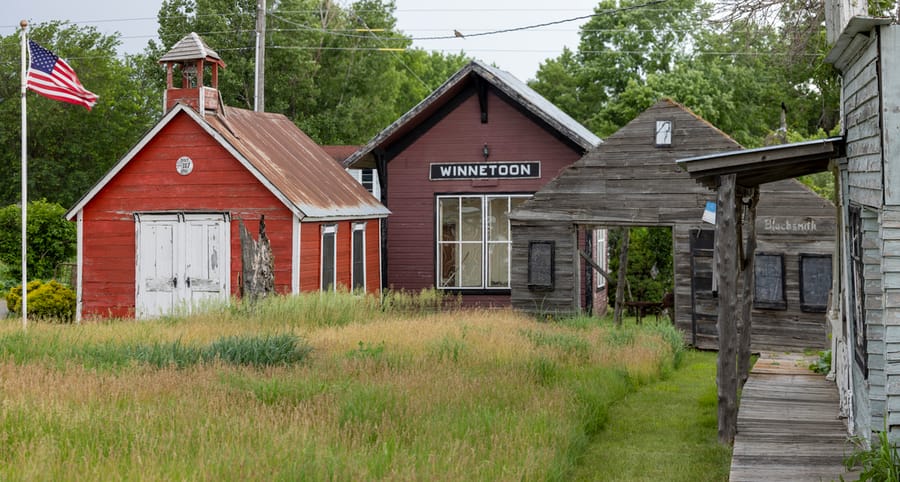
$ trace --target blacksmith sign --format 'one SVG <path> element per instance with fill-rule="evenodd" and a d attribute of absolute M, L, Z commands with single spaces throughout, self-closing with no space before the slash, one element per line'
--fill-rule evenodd
<path fill-rule="evenodd" d="M 828 235 L 834 233 L 835 227 L 835 222 L 833 217 L 801 217 L 779 216 L 769 216 L 757 218 L 757 230 L 762 233 L 778 235 Z"/>
<path fill-rule="evenodd" d="M 540 161 L 526 161 L 524 162 L 488 162 L 466 163 L 430 163 L 430 180 L 458 180 L 481 179 L 518 179 L 541 178 L 541 166 Z"/>

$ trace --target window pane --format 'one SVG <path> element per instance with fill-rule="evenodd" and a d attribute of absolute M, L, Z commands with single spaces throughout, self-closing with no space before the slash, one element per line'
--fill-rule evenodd
<path fill-rule="evenodd" d="M 441 287 L 454 287 L 458 286 L 458 265 L 457 261 L 458 257 L 457 253 L 459 244 L 455 243 L 440 244 L 440 251 L 441 255 L 439 279 Z"/>
<path fill-rule="evenodd" d="M 482 286 L 482 276 L 483 266 L 482 255 L 483 249 L 481 243 L 460 243 L 461 259 L 460 267 L 461 275 L 461 282 L 459 286 L 466 287 L 478 287 Z"/>
<path fill-rule="evenodd" d="M 335 261 L 334 255 L 335 253 L 335 234 L 332 232 L 322 234 L 322 273 L 321 286 L 322 290 L 329 290 L 334 289 Z"/>
<path fill-rule="evenodd" d="M 458 240 L 459 232 L 458 226 L 459 222 L 459 198 L 443 198 L 439 200 L 440 205 L 439 208 L 440 215 L 441 237 L 441 241 L 454 241 Z"/>
<path fill-rule="evenodd" d="M 364 250 L 364 231 L 359 229 L 354 229 L 353 234 L 353 245 L 352 278 L 353 276 L 352 284 L 354 290 L 360 289 L 365 290 L 365 283 Z"/>
<path fill-rule="evenodd" d="M 481 198 L 473 197 L 465 197 L 461 199 L 462 221 L 462 241 L 482 241 L 482 225 L 483 221 L 482 216 Z"/>
<path fill-rule="evenodd" d="M 490 243 L 488 253 L 489 287 L 509 287 L 508 265 L 508 251 L 509 243 Z"/>
<path fill-rule="evenodd" d="M 508 212 L 509 198 L 505 197 L 501 198 L 489 198 L 488 203 L 488 239 L 491 241 L 504 241 L 509 239 L 509 231 Z"/>

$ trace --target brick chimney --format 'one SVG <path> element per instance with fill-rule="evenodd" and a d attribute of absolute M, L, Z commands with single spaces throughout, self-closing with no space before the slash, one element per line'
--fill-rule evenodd
<path fill-rule="evenodd" d="M 192 32 L 175 44 L 172 49 L 158 61 L 165 66 L 167 74 L 167 84 L 164 96 L 164 108 L 166 112 L 172 109 L 176 104 L 181 103 L 188 105 L 203 115 L 208 111 L 214 112 L 220 109 L 218 86 L 218 67 L 225 68 L 225 64 L 216 52 L 209 48 L 199 35 Z M 181 77 L 180 85 L 176 86 L 173 81 L 176 75 Z M 210 86 L 203 85 L 208 74 Z"/>

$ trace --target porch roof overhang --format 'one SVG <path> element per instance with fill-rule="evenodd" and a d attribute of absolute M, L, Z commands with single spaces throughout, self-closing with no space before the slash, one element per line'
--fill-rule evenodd
<path fill-rule="evenodd" d="M 825 139 L 751 149 L 725 152 L 709 155 L 680 159 L 675 162 L 688 173 L 693 179 L 711 189 L 717 189 L 719 176 L 730 174 L 736 174 L 736 184 L 741 187 L 750 188 L 763 184 L 828 170 L 830 161 L 844 156 L 845 144 L 843 137 Z"/>

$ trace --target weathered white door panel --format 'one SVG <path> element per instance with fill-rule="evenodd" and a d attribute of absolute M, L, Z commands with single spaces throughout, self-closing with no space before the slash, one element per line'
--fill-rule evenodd
<path fill-rule="evenodd" d="M 139 221 L 137 229 L 137 241 L 138 247 L 136 255 L 137 280 L 136 293 L 136 317 L 148 317 L 170 312 L 176 302 L 177 274 L 176 262 L 177 224 L 176 217 L 155 217 Z"/>
<path fill-rule="evenodd" d="M 185 233 L 186 237 L 185 248 L 185 289 L 191 304 L 195 306 L 209 300 L 224 300 L 228 298 L 227 283 L 228 271 L 222 268 L 227 261 L 228 247 L 226 242 L 228 225 L 224 221 L 223 215 L 215 219 L 195 219 L 187 218 L 185 224 Z"/>
<path fill-rule="evenodd" d="M 136 216 L 137 254 L 136 317 L 143 318 L 171 314 L 177 311 L 189 312 L 200 304 L 227 299 L 230 294 L 228 284 L 230 250 L 228 222 L 226 215 L 204 214 L 155 214 Z"/>

